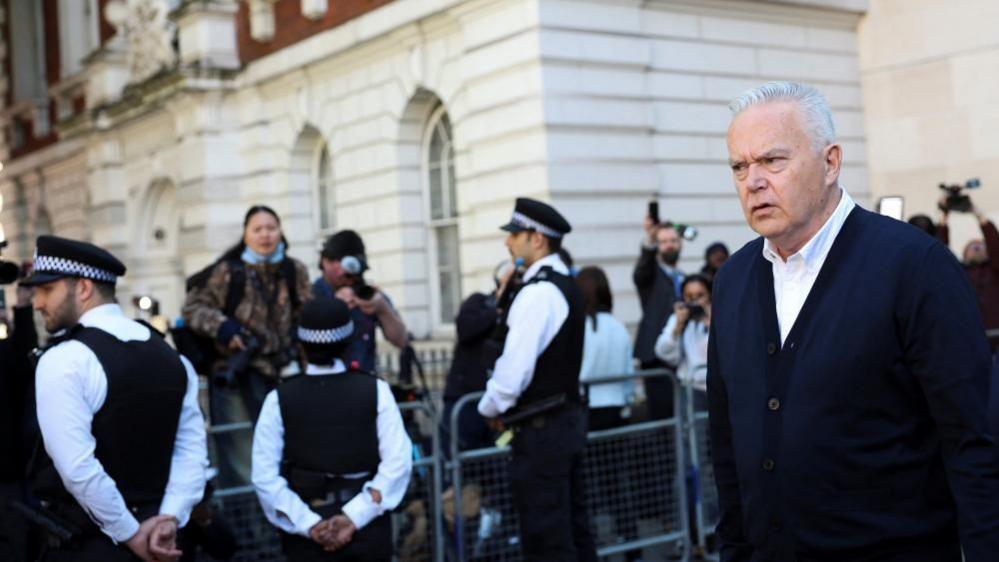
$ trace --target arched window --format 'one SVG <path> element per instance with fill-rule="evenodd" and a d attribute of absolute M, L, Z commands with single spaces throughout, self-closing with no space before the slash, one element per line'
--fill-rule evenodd
<path fill-rule="evenodd" d="M 327 236 L 333 232 L 336 226 L 333 169 L 332 159 L 328 151 L 328 146 L 319 130 L 307 123 L 299 134 L 293 146 L 289 164 L 289 181 L 290 193 L 299 196 L 307 196 L 311 202 L 310 211 L 312 215 L 313 234 L 320 243 Z"/>
<path fill-rule="evenodd" d="M 450 121 L 443 105 L 439 105 L 431 114 L 425 130 L 424 157 L 425 183 L 428 195 L 428 225 L 432 266 L 431 283 L 438 323 L 452 324 L 460 306 L 461 293 L 461 272 L 459 256 L 458 214 L 454 170 L 454 154 Z"/>
<path fill-rule="evenodd" d="M 318 216 L 320 235 L 325 236 L 333 233 L 335 226 L 335 213 L 334 186 L 331 160 L 326 145 L 323 144 L 316 162 L 315 182 L 318 199 Z"/>

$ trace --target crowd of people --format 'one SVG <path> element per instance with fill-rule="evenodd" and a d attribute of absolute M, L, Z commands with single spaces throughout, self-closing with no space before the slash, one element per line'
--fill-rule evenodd
<path fill-rule="evenodd" d="M 837 180 L 843 159 L 828 106 L 818 90 L 782 81 L 750 90 L 735 101 L 727 141 L 733 178 L 748 225 L 761 236 L 731 256 L 723 242 L 707 246 L 701 271 L 685 274 L 680 267 L 685 228 L 647 214 L 632 279 L 643 312 L 634 339 L 613 312 L 613 290 L 605 270 L 593 265 L 575 269 L 565 242 L 573 227 L 557 209 L 541 201 L 519 197 L 503 230 L 510 258 L 496 266 L 491 291 L 469 295 L 457 312 L 454 357 L 443 391 L 443 451 L 489 447 L 502 434 L 511 441 L 510 490 L 520 524 L 520 545 L 526 560 L 597 560 L 582 470 L 587 431 L 614 429 L 637 419 L 671 419 L 676 405 L 710 413 L 710 432 L 722 517 L 717 530 L 723 561 L 865 559 L 946 562 L 987 560 L 999 547 L 999 454 L 988 419 L 991 359 L 984 329 L 999 329 L 999 271 L 988 257 L 999 253 L 999 230 L 972 205 L 985 239 L 968 243 L 961 268 L 942 245 L 912 228 L 860 209 Z M 246 211 L 240 240 L 189 281 L 181 321 L 172 331 L 176 350 L 150 325 L 129 319 L 115 300 L 115 285 L 127 270 L 115 256 L 94 244 L 51 236 L 38 237 L 33 269 L 19 284 L 11 338 L 0 340 L 5 398 L 0 520 L 7 560 L 176 560 L 198 549 L 190 539 L 203 520 L 195 514 L 210 496 L 206 423 L 198 402 L 198 372 L 208 377 L 210 422 L 218 426 L 248 424 L 253 430 L 216 436 L 218 486 L 252 485 L 267 521 L 280 531 L 287 560 L 389 560 L 393 556 L 390 511 L 400 505 L 412 475 L 413 446 L 390 385 L 375 375 L 377 333 L 400 350 L 411 344 L 405 324 L 388 295 L 364 279 L 369 264 L 361 235 L 348 229 L 329 236 L 318 257 L 321 276 L 311 281 L 305 264 L 290 256 L 277 211 L 260 204 Z M 50 338 L 33 365 L 26 357 L 37 344 L 31 307 L 41 315 Z M 456 434 L 448 423 L 460 397 L 482 391 L 477 407 L 460 411 Z M 947 207 L 936 224 L 918 218 L 914 223 L 947 244 Z M 232 539 L 217 529 L 202 545 L 232 555 Z M 676 376 L 632 379 L 636 368 L 673 370 Z M 691 387 L 693 403 L 676 402 L 674 382 Z"/>

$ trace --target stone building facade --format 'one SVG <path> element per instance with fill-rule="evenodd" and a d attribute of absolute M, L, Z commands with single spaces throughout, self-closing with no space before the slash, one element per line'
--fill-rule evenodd
<path fill-rule="evenodd" d="M 609 272 L 620 318 L 633 323 L 641 315 L 630 279 L 647 201 L 659 198 L 663 217 L 699 227 L 700 237 L 686 247 L 682 268 L 699 269 L 704 246 L 719 239 L 735 249 L 754 236 L 745 226 L 726 164 L 727 101 L 745 89 L 774 78 L 806 81 L 823 89 L 833 105 L 846 160 L 842 182 L 859 202 L 869 200 L 857 33 L 866 0 L 3 0 L 3 37 L 6 77 L 0 83 L 4 137 L 0 190 L 6 203 L 0 216 L 10 242 L 5 257 L 26 260 L 34 237 L 45 232 L 90 239 L 123 257 L 129 268 L 122 295 L 153 294 L 167 314 L 175 315 L 183 298 L 183 280 L 237 240 L 246 207 L 264 201 L 281 214 L 291 253 L 315 268 L 317 246 L 325 234 L 344 227 L 359 230 L 367 242 L 373 280 L 390 294 L 416 337 L 447 338 L 460 297 L 489 287 L 492 268 L 506 254 L 499 230 L 518 195 L 542 198 L 562 209 L 576 228 L 565 243 L 580 264 L 599 264 Z"/>
<path fill-rule="evenodd" d="M 999 2 L 988 0 L 962 0 L 943 2 L 936 0 L 872 0 L 869 12 L 859 27 L 861 73 L 867 129 L 869 134 L 871 191 L 874 200 L 883 196 L 903 196 L 906 217 L 921 212 L 937 218 L 936 203 L 940 195 L 939 182 L 960 183 L 977 176 L 983 185 L 972 195 L 973 201 L 996 221 L 999 208 L 999 35 Z M 968 239 L 983 237 L 976 220 L 968 214 L 951 217 L 951 247 L 959 256 Z"/>

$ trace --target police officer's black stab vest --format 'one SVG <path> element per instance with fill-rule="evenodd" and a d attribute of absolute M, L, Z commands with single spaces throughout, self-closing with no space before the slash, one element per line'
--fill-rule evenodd
<path fill-rule="evenodd" d="M 369 374 L 353 371 L 324 375 L 301 375 L 286 381 L 276 389 L 284 428 L 284 445 L 283 458 L 284 470 L 295 469 L 338 475 L 377 471 L 380 460 L 377 426 L 377 378 Z M 289 487 L 301 495 L 294 482 L 289 479 Z"/>
<path fill-rule="evenodd" d="M 114 481 L 127 506 L 135 513 L 157 513 L 169 479 L 176 434 L 187 384 L 187 373 L 177 353 L 158 335 L 152 333 L 148 341 L 123 341 L 98 328 L 76 328 L 68 339 L 78 340 L 91 349 L 103 367 L 107 381 L 107 394 L 103 405 L 94 415 L 91 430 L 96 442 L 95 457 Z M 34 491 L 41 498 L 60 503 L 76 503 L 57 478 L 52 478 L 51 460 L 46 458 L 32 479 Z"/>
<path fill-rule="evenodd" d="M 556 286 L 568 304 L 568 316 L 553 339 L 537 359 L 533 376 L 531 382 L 518 399 L 517 403 L 509 414 L 534 403 L 563 394 L 571 402 L 580 402 L 579 379 L 585 333 L 585 307 L 581 293 L 574 279 L 558 272 L 546 265 L 520 289 L 534 283 L 549 282 Z M 501 322 L 506 325 L 508 309 Z"/>

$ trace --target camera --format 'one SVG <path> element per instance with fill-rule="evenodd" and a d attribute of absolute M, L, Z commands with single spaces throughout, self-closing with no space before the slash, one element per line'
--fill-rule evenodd
<path fill-rule="evenodd" d="M 347 275 L 353 279 L 352 289 L 357 297 L 363 300 L 369 300 L 375 296 L 375 289 L 366 283 L 363 277 L 363 272 L 368 268 L 363 258 L 364 257 L 346 256 L 341 259 L 341 266 Z"/>
<path fill-rule="evenodd" d="M 939 188 L 947 193 L 945 201 L 939 205 L 940 211 L 951 212 L 969 212 L 972 208 L 970 197 L 962 191 L 966 189 L 974 189 L 980 187 L 980 180 L 977 178 L 972 178 L 966 181 L 964 185 L 940 183 Z"/>
<path fill-rule="evenodd" d="M 260 341 L 253 335 L 243 331 L 239 335 L 243 341 L 245 348 L 234 355 L 228 358 L 223 368 L 213 374 L 213 383 L 220 387 L 235 387 L 237 378 L 240 375 L 245 371 L 249 362 L 252 358 L 260 350 Z"/>
<path fill-rule="evenodd" d="M 687 241 L 691 241 L 695 240 L 698 234 L 698 229 L 691 225 L 681 224 L 677 224 L 676 229 L 682 238 Z"/>
<path fill-rule="evenodd" d="M 705 315 L 705 311 L 704 307 L 696 303 L 691 302 L 689 303 L 685 303 L 685 307 L 686 307 L 689 313 L 689 319 L 692 321 L 696 321 L 702 319 Z"/>
<path fill-rule="evenodd" d="M 5 261 L 0 258 L 0 285 L 4 285 L 13 283 L 19 279 L 21 275 L 21 269 L 16 263 Z M 0 240 L 0 249 L 4 248 L 7 244 L 6 240 Z"/>

